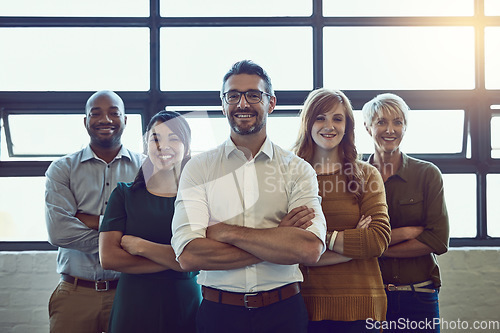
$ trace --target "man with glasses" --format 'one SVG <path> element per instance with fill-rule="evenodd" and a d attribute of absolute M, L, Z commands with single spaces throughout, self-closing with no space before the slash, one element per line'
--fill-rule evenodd
<path fill-rule="evenodd" d="M 98 229 L 105 210 L 108 198 L 118 182 L 129 182 L 133 180 L 142 162 L 142 155 L 130 151 L 121 145 L 121 137 L 127 121 L 123 100 L 113 91 L 98 91 L 89 98 L 86 105 L 85 127 L 90 137 L 90 144 L 78 152 L 62 157 L 51 164 L 46 173 L 46 221 L 50 243 L 59 247 L 57 259 L 57 271 L 61 276 L 61 281 L 52 295 L 49 302 L 50 333 L 100 333 L 107 330 L 109 317 L 119 276 L 118 272 L 103 269 L 100 264 L 98 253 Z"/>
<path fill-rule="evenodd" d="M 198 281 L 202 286 L 204 299 L 197 315 L 198 332 L 307 332 L 308 317 L 299 287 L 302 277 L 298 264 L 315 264 L 325 249 L 326 223 L 321 209 L 315 172 L 308 163 L 272 143 L 266 134 L 266 119 L 276 106 L 276 99 L 268 74 L 258 65 L 246 59 L 235 64 L 224 77 L 221 94 L 223 114 L 227 117 L 231 130 L 230 138 L 215 150 L 197 155 L 187 164 L 181 176 L 173 223 L 172 245 L 182 267 L 187 270 L 201 270 Z"/>

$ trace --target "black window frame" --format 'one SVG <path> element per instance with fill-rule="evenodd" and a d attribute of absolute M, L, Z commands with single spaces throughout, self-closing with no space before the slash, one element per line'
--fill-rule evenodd
<path fill-rule="evenodd" d="M 291 17 L 163 17 L 159 13 L 160 0 L 149 0 L 150 12 L 149 17 L 0 17 L 0 28 L 25 27 L 145 27 L 150 29 L 150 91 L 118 91 L 128 109 L 138 110 L 143 116 L 143 128 L 152 115 L 166 106 L 220 106 L 219 91 L 161 91 L 159 74 L 160 62 L 160 29 L 164 27 L 253 27 L 264 26 L 311 27 L 313 35 L 313 87 L 323 87 L 323 27 L 388 26 L 472 26 L 475 30 L 475 88 L 470 90 L 391 90 L 403 98 L 415 110 L 445 110 L 458 109 L 466 111 L 462 153 L 452 154 L 424 154 L 412 155 L 432 162 L 438 166 L 443 173 L 458 173 L 475 174 L 477 182 L 477 236 L 472 238 L 451 238 L 450 245 L 454 247 L 463 246 L 500 246 L 500 238 L 487 236 L 486 175 L 500 173 L 500 159 L 491 159 L 491 136 L 490 121 L 493 114 L 498 114 L 498 110 L 491 110 L 490 106 L 494 104 L 500 105 L 500 91 L 485 89 L 484 30 L 486 26 L 500 26 L 500 16 L 484 16 L 484 0 L 474 0 L 474 16 L 456 17 L 324 17 L 322 13 L 322 0 L 312 0 L 312 16 Z M 41 113 L 82 114 L 86 100 L 92 92 L 72 91 L 43 92 L 23 91 L 0 91 L 0 111 L 4 125 L 8 124 L 8 115 L 13 114 L 27 114 L 26 109 Z M 14 177 L 43 176 L 51 161 L 0 161 L 0 177 Z M 47 242 L 0 242 L 0 250 L 40 250 L 55 249 Z M 351 99 L 354 109 L 361 109 L 364 103 L 376 95 L 388 91 L 376 90 L 345 90 L 346 95 Z M 302 105 L 309 91 L 284 91 L 276 90 L 280 105 Z M 466 147 L 470 145 L 470 157 L 466 157 Z"/>

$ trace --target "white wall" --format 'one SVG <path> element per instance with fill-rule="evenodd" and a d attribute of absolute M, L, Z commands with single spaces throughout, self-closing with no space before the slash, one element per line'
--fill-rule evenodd
<path fill-rule="evenodd" d="M 440 266 L 442 270 L 443 284 L 440 295 L 440 305 L 441 317 L 451 325 L 464 325 L 469 325 L 469 329 L 462 332 L 500 332 L 500 327 L 494 330 L 471 330 L 474 321 L 484 321 L 483 326 L 489 321 L 497 321 L 500 325 L 500 248 L 456 248 L 439 257 Z M 38 252 L 26 251 L 28 252 L 0 252 L 0 333 L 48 333 L 48 313 L 47 306 L 50 295 L 57 284 L 59 277 L 55 272 L 56 266 L 56 251 Z M 458 329 L 448 329 L 441 332 L 461 332 Z"/>
<path fill-rule="evenodd" d="M 469 326 L 468 330 L 449 329 L 442 332 L 500 332 L 500 248 L 456 248 L 443 255 L 438 257 L 443 279 L 443 287 L 440 293 L 440 317 L 446 321 L 465 321 Z M 471 330 L 474 321 L 495 321 L 496 329 L 486 330 Z"/>
<path fill-rule="evenodd" d="M 44 252 L 37 252 L 28 251 L 24 252 L 0 252 L 0 332 L 5 333 L 26 333 L 30 332 L 37 333 L 46 333 L 49 331 L 48 326 L 48 311 L 47 306 L 49 297 L 57 285 L 59 278 L 55 271 L 56 267 L 56 251 Z"/>

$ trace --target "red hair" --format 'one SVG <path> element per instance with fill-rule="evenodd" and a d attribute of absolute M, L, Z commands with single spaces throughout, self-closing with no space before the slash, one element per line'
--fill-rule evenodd
<path fill-rule="evenodd" d="M 298 137 L 292 151 L 312 165 L 315 143 L 311 136 L 312 127 L 318 115 L 326 113 L 341 104 L 344 108 L 346 119 L 346 124 L 345 133 L 339 145 L 339 151 L 341 155 L 342 165 L 342 169 L 345 173 L 348 180 L 353 181 L 361 185 L 362 176 L 362 172 L 358 164 L 358 154 L 355 146 L 354 133 L 354 118 L 351 102 L 341 90 L 332 90 L 324 88 L 320 88 L 312 91 L 307 98 L 300 113 L 301 121 Z M 354 192 L 358 197 L 361 194 L 359 189 L 363 186 L 355 186 L 358 190 Z"/>

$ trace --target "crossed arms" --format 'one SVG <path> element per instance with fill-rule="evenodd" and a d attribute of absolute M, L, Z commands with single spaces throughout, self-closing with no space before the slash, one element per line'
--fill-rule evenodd
<path fill-rule="evenodd" d="M 187 265 L 180 264 L 176 261 L 174 252 L 171 246 L 152 242 L 136 236 L 126 235 L 119 231 L 100 232 L 100 256 L 102 266 L 106 269 L 111 269 L 127 273 L 151 273 L 171 269 L 178 271 L 193 271 L 201 269 L 231 269 L 243 267 L 263 261 L 251 253 L 223 241 L 223 237 L 228 237 L 239 232 L 246 233 L 254 229 L 237 227 L 232 231 L 233 227 L 222 222 L 207 228 L 207 238 L 194 240 L 188 245 L 190 250 L 183 252 L 183 260 L 187 257 Z M 313 234 L 303 229 L 311 225 L 311 220 L 314 216 L 312 209 L 302 206 L 294 209 L 282 219 L 280 226 L 284 234 L 289 234 L 292 229 L 299 231 L 297 234 L 311 235 L 316 238 Z M 275 241 L 274 236 L 282 233 L 271 232 L 269 238 L 266 234 L 265 239 Z M 190 258 L 196 258 L 198 267 L 189 262 Z M 257 252 L 261 249 L 261 245 L 257 246 L 251 245 Z M 257 232 L 257 238 L 268 232 Z M 264 231 L 270 231 L 275 229 L 260 229 Z M 279 250 L 276 247 L 267 251 Z M 239 242 L 243 247 L 245 242 Z M 212 237 L 220 239 L 215 241 Z M 287 259 L 292 260 L 293 256 Z"/>
<path fill-rule="evenodd" d="M 280 264 L 313 263 L 317 262 L 322 252 L 323 244 L 314 233 L 304 230 L 311 225 L 314 214 L 313 210 L 303 206 L 292 209 L 282 220 L 279 226 L 275 228 L 258 229 L 219 223 L 209 226 L 206 231 L 206 238 L 195 238 L 187 244 L 178 259 L 182 268 L 188 270 L 227 270 L 240 268 L 264 261 Z"/>

